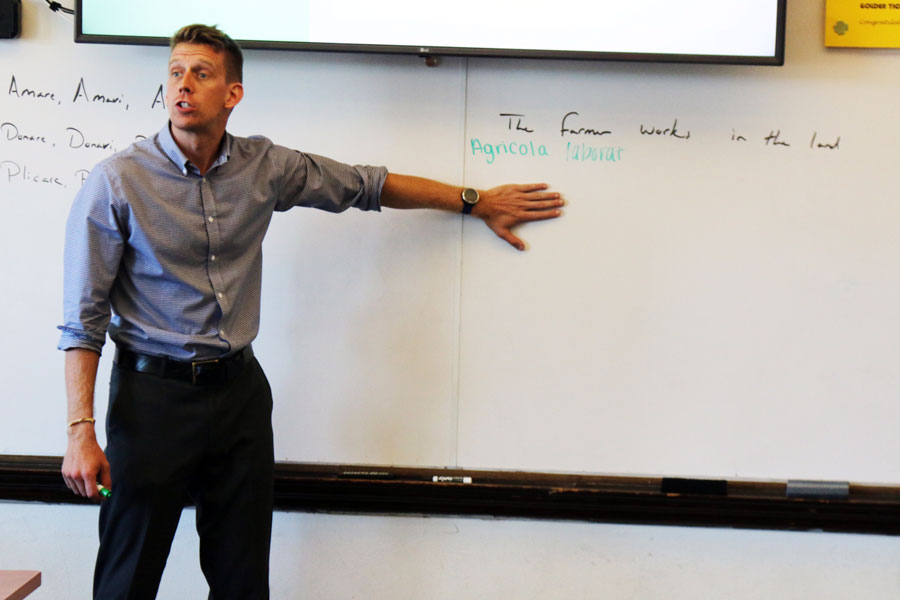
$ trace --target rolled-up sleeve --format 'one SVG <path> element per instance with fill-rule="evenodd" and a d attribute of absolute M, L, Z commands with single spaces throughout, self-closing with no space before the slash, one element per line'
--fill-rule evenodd
<path fill-rule="evenodd" d="M 62 333 L 58 346 L 61 350 L 84 348 L 100 352 L 104 344 L 110 319 L 110 291 L 117 275 L 123 250 L 123 234 L 116 212 L 114 186 L 101 164 L 94 168 L 74 200 L 67 222 L 64 255 L 63 322 L 59 327 Z"/>
<path fill-rule="evenodd" d="M 312 207 L 331 212 L 341 212 L 351 207 L 366 210 L 380 211 L 381 192 L 387 173 L 386 167 L 349 165 L 321 156 L 278 148 L 285 151 L 282 178 L 282 187 L 275 210 L 284 211 L 296 206 Z"/>

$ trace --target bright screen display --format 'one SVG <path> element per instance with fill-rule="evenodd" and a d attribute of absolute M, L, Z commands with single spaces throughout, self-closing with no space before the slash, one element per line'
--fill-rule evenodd
<path fill-rule="evenodd" d="M 785 0 L 459 0 L 433 4 L 415 0 L 268 0 L 252 3 L 229 0 L 78 0 L 76 7 L 76 41 L 91 42 L 160 44 L 182 25 L 193 23 L 216 24 L 247 48 L 273 47 L 317 50 L 489 56 L 504 56 L 778 64 L 783 62 Z"/>

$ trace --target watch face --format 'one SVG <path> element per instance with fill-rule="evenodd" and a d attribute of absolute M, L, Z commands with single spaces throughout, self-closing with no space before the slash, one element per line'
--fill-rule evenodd
<path fill-rule="evenodd" d="M 474 204 L 478 201 L 479 197 L 477 190 L 470 188 L 465 188 L 462 193 L 462 197 L 463 201 L 469 204 Z"/>

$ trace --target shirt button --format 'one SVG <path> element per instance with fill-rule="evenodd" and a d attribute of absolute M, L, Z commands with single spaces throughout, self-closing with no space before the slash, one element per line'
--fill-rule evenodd
<path fill-rule="evenodd" d="M 210 258 L 211 261 L 215 262 L 217 258 L 215 254 L 212 254 Z"/>
<path fill-rule="evenodd" d="M 222 292 L 218 292 L 218 294 L 217 294 L 220 299 L 224 298 L 224 293 Z"/>
<path fill-rule="evenodd" d="M 211 216 L 208 217 L 208 222 L 211 223 L 213 223 L 215 219 Z"/>

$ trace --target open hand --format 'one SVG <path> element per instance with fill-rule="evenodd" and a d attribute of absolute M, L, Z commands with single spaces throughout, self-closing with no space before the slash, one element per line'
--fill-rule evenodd
<path fill-rule="evenodd" d="M 525 250 L 525 243 L 512 232 L 513 228 L 525 222 L 551 219 L 561 216 L 564 203 L 559 193 L 545 191 L 549 186 L 543 183 L 536 184 L 508 184 L 495 187 L 480 194 L 479 200 L 472 210 L 472 214 L 482 219 L 495 234 L 519 250 Z"/>

